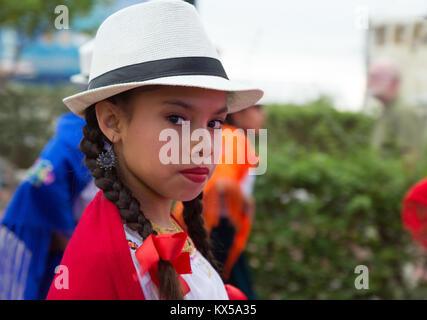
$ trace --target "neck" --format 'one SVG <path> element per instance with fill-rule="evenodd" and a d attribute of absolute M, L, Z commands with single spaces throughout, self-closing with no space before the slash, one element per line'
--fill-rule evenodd
<path fill-rule="evenodd" d="M 122 180 L 131 191 L 133 196 L 140 202 L 140 209 L 144 214 L 145 217 L 159 226 L 163 228 L 172 227 L 173 225 L 170 220 L 170 216 L 172 200 L 162 196 L 149 187 L 145 183 L 126 168 L 120 168 L 120 175 Z"/>
<path fill-rule="evenodd" d="M 160 227 L 164 228 L 173 227 L 173 223 L 172 225 L 170 219 L 171 206 L 172 200 L 162 197 L 157 193 L 144 184 L 140 184 L 134 188 L 131 188 L 133 194 L 140 204 L 140 209 L 144 214 L 145 217 L 156 224 Z"/>

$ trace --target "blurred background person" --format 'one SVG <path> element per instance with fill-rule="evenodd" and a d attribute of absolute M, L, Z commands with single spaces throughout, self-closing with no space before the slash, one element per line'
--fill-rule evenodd
<path fill-rule="evenodd" d="M 224 281 L 237 287 L 244 292 L 249 299 L 256 299 L 256 295 L 253 289 L 251 274 L 244 251 L 250 234 L 255 212 L 255 201 L 252 195 L 256 176 L 249 174 L 249 170 L 259 160 L 250 158 L 256 156 L 255 148 L 245 136 L 248 129 L 254 129 L 257 135 L 265 120 L 265 115 L 262 104 L 257 104 L 242 111 L 227 115 L 226 121 L 223 127 L 223 139 L 222 162 L 218 164 L 211 178 L 205 185 L 203 200 L 203 215 L 205 219 L 205 225 L 210 235 L 212 248 L 215 257 L 222 267 L 222 276 Z M 174 215 L 178 217 L 183 224 L 182 213 L 183 207 L 181 202 L 177 202 L 174 208 Z M 246 150 L 244 162 L 240 164 L 238 153 Z M 232 163 L 226 163 L 226 155 L 233 155 Z"/>
<path fill-rule="evenodd" d="M 93 198 L 97 190 L 89 171 L 83 164 L 83 155 L 79 149 L 79 144 L 82 138 L 82 131 L 85 120 L 68 111 L 57 119 L 56 135 L 50 139 L 35 162 L 27 172 L 24 179 L 18 187 L 6 209 L 0 227 L 0 299 L 44 299 L 46 295 L 54 275 L 55 267 L 59 264 L 68 241 L 85 207 Z M 88 42 L 80 48 L 80 59 L 81 73 L 72 77 L 73 82 L 83 86 L 87 85 L 92 49 L 92 42 Z"/>
<path fill-rule="evenodd" d="M 405 158 L 410 169 L 419 157 L 422 151 L 424 144 L 424 124 L 420 115 L 414 107 L 409 105 L 402 100 L 399 95 L 401 80 L 398 66 L 394 61 L 388 58 L 379 58 L 369 67 L 367 83 L 368 89 L 368 93 L 380 102 L 381 109 L 373 129 L 372 140 L 372 146 L 387 155 L 391 155 L 395 150 L 400 155 Z"/>

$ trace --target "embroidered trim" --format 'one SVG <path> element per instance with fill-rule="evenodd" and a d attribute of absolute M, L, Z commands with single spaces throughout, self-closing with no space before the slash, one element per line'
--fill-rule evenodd
<path fill-rule="evenodd" d="M 25 175 L 24 179 L 30 182 L 34 186 L 38 187 L 42 185 L 49 185 L 53 183 L 55 179 L 55 175 L 53 171 L 53 165 L 49 160 L 45 159 L 38 158 L 34 163 L 27 171 Z"/>
<path fill-rule="evenodd" d="M 153 228 L 158 234 L 165 233 L 185 232 L 179 225 L 172 217 L 169 217 L 170 221 L 173 225 L 173 227 L 169 228 L 162 228 L 153 222 L 151 222 Z M 189 252 L 191 256 L 193 252 L 195 247 L 193 242 L 191 238 L 188 236 L 185 244 L 183 250 L 183 252 Z"/>
<path fill-rule="evenodd" d="M 127 238 L 129 248 L 132 250 L 136 250 L 138 247 L 138 245 L 134 242 L 128 239 Z"/>

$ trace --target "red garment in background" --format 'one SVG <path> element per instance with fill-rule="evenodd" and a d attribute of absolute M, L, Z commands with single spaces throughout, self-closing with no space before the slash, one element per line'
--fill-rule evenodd
<path fill-rule="evenodd" d="M 403 200 L 402 207 L 402 218 L 404 227 L 411 235 L 414 241 L 418 243 L 427 251 L 427 177 L 417 183 L 408 191 Z"/>

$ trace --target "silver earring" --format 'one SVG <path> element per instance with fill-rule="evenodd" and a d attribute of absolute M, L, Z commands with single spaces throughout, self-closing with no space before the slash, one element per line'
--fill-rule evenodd
<path fill-rule="evenodd" d="M 105 170 L 111 170 L 116 164 L 116 157 L 113 149 L 112 144 L 106 143 L 104 144 L 107 145 L 107 150 L 99 154 L 96 161 L 97 161 L 98 166 L 104 169 Z"/>

